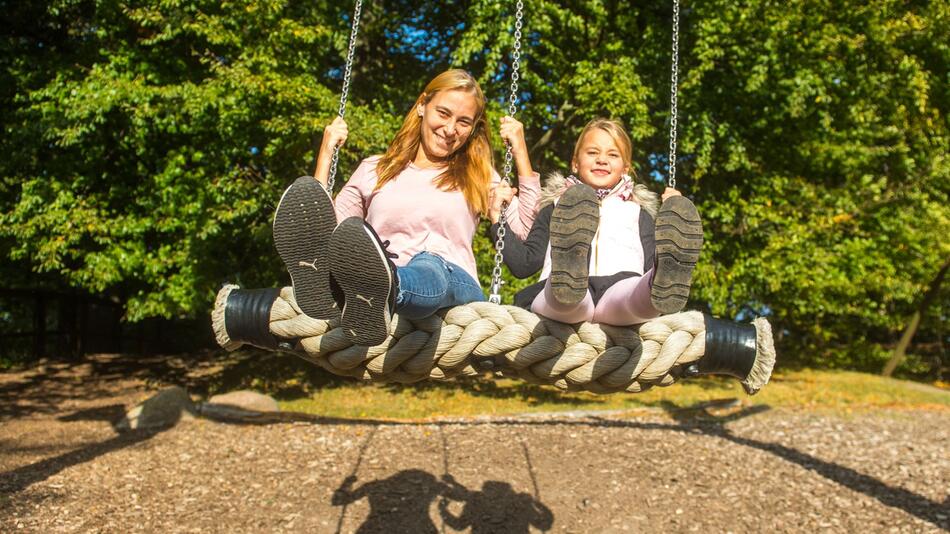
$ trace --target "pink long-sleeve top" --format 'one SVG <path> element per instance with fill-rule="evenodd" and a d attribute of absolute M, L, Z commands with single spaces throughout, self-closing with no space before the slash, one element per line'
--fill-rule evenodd
<path fill-rule="evenodd" d="M 378 190 L 374 190 L 377 181 L 376 166 L 380 156 L 364 159 L 334 200 L 338 222 L 356 215 L 366 220 L 383 240 L 390 240 L 388 250 L 399 255 L 393 262 L 398 266 L 404 266 L 417 253 L 427 251 L 463 268 L 474 280 L 478 279 L 472 244 L 479 218 L 469 207 L 461 191 L 442 191 L 436 185 L 436 178 L 443 172 L 444 168 L 424 169 L 411 164 L 396 177 Z M 519 194 L 509 206 L 506 213 L 510 228 L 521 238 L 525 238 L 536 216 L 540 195 L 540 177 L 536 172 L 533 176 L 519 177 Z M 493 171 L 493 186 L 501 180 Z"/>

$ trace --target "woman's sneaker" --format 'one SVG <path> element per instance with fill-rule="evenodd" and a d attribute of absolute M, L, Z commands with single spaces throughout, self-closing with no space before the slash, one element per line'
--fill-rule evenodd
<path fill-rule="evenodd" d="M 559 303 L 566 305 L 576 305 L 584 299 L 588 291 L 588 282 L 591 242 L 598 229 L 600 203 L 594 190 L 586 184 L 577 184 L 568 188 L 561 196 L 552 213 L 550 227 L 551 261 L 551 286 L 554 297 Z"/>
<path fill-rule="evenodd" d="M 339 318 L 340 310 L 332 296 L 329 277 L 329 247 L 330 237 L 336 226 L 336 217 L 331 197 L 319 182 L 309 175 L 299 178 L 286 189 L 278 204 L 273 223 L 273 237 L 276 248 L 290 275 L 296 302 L 301 311 L 312 318 L 330 320 Z"/>
<path fill-rule="evenodd" d="M 651 290 L 652 305 L 663 314 L 675 313 L 681 311 L 687 303 L 690 291 L 692 273 L 698 261 L 703 241 L 702 221 L 695 206 L 688 198 L 681 196 L 673 196 L 664 201 L 660 208 L 656 221 L 655 239 L 656 247 L 654 274 Z"/>
<path fill-rule="evenodd" d="M 371 226 L 359 217 L 350 217 L 339 224 L 331 236 L 330 251 L 330 268 L 334 279 L 344 294 L 344 305 L 342 310 L 341 327 L 348 338 L 355 345 L 373 346 L 384 342 L 388 335 L 398 292 L 398 278 L 396 265 L 389 259 L 397 256 L 387 250 L 389 242 L 381 240 Z"/>

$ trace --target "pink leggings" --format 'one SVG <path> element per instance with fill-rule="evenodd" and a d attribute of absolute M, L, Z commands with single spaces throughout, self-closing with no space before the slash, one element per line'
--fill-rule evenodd
<path fill-rule="evenodd" d="M 576 305 L 566 306 L 559 303 L 553 297 L 550 279 L 546 281 L 544 288 L 532 302 L 531 311 L 548 318 L 564 323 L 591 322 L 622 326 L 641 324 L 659 316 L 660 312 L 653 306 L 650 294 L 653 277 L 652 269 L 642 276 L 624 279 L 610 287 L 595 306 L 589 291 L 581 302 Z"/>

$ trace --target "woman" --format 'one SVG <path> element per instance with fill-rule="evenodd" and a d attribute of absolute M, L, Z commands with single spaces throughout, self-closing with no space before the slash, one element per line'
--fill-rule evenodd
<path fill-rule="evenodd" d="M 491 194 L 500 180 L 493 169 L 484 95 L 473 76 L 462 70 L 450 70 L 435 76 L 418 98 L 385 154 L 365 159 L 336 197 L 335 210 L 326 189 L 333 149 L 342 145 L 348 135 L 346 123 L 338 117 L 325 129 L 314 178 L 300 178 L 283 195 L 273 222 L 276 247 L 290 272 L 298 306 L 308 316 L 330 319 L 340 316 L 342 329 L 355 345 L 374 345 L 385 341 L 394 311 L 412 320 L 427 317 L 439 309 L 485 299 L 477 279 L 472 241 L 480 216 L 488 216 Z M 521 187 L 520 202 L 513 198 L 508 212 L 511 230 L 525 238 L 533 222 L 540 190 L 539 177 L 530 166 L 522 124 L 508 116 L 502 120 L 500 135 L 511 145 Z M 512 198 L 514 191 L 504 186 L 496 188 L 499 198 Z"/>

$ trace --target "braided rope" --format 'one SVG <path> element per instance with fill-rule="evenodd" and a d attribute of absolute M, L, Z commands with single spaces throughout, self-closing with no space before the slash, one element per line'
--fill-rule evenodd
<path fill-rule="evenodd" d="M 550 384 L 565 390 L 585 390 L 597 393 L 640 392 L 654 385 L 669 385 L 676 381 L 678 367 L 697 361 L 705 353 L 705 325 L 701 312 L 685 312 L 661 317 L 636 327 L 618 327 L 587 323 L 570 325 L 548 320 L 518 307 L 479 302 L 442 310 L 435 315 L 421 320 L 408 320 L 397 315 L 392 322 L 389 336 L 382 344 L 373 347 L 355 346 L 349 342 L 336 321 L 314 319 L 302 313 L 294 300 L 292 288 L 285 287 L 272 307 L 270 314 L 270 332 L 279 338 L 296 341 L 283 347 L 335 374 L 372 381 L 409 383 L 425 379 L 448 379 L 462 375 L 474 375 L 487 368 L 533 383 Z M 218 301 L 226 300 L 232 286 L 225 286 Z M 232 343 L 221 345 L 232 350 L 237 347 Z"/>

